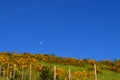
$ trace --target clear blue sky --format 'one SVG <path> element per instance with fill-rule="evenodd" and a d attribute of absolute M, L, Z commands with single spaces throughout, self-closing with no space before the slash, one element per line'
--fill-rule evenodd
<path fill-rule="evenodd" d="M 118 0 L 18 0 L 0 0 L 0 52 L 6 51 L 13 52 L 17 52 L 21 53 L 26 52 L 36 53 L 55 54 L 59 56 L 67 57 L 71 57 L 81 59 L 85 58 L 90 59 L 102 60 L 103 59 L 119 59 L 120 57 L 120 1 Z M 42 42 L 42 44 L 39 43 Z"/>

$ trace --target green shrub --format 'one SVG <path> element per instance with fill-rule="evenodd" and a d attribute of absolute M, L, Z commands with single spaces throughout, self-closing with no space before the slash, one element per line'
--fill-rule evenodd
<path fill-rule="evenodd" d="M 43 67 L 43 68 L 40 73 L 40 80 L 53 80 L 53 71 L 52 73 L 48 67 Z"/>

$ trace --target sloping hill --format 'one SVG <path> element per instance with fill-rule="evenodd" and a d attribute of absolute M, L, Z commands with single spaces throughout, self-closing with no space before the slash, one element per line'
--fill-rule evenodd
<path fill-rule="evenodd" d="M 57 75 L 57 80 L 63 80 L 68 78 L 68 69 L 72 70 L 71 71 L 71 80 L 93 80 L 94 78 L 94 66 L 92 65 L 96 64 L 97 65 L 97 69 L 98 79 L 101 80 L 119 80 L 120 78 L 120 60 L 110 61 L 111 60 L 94 61 L 96 60 L 86 59 L 80 60 L 72 58 L 66 58 L 58 57 L 54 55 L 42 54 L 22 53 L 24 54 L 13 53 L 5 52 L 1 52 L 0 55 L 0 65 L 2 65 L 1 73 L 1 79 L 3 79 L 6 75 L 8 71 L 7 72 L 8 66 L 9 63 L 9 72 L 8 76 L 10 79 L 13 74 L 14 69 L 15 69 L 15 71 L 16 79 L 20 80 L 22 75 L 22 68 L 24 68 L 24 78 L 25 80 L 29 80 L 29 73 L 30 63 L 32 66 L 32 75 L 35 75 L 32 78 L 32 80 L 41 80 L 39 79 L 44 77 L 42 76 L 50 78 L 46 80 L 52 80 L 53 76 L 54 66 L 58 67 L 57 68 L 57 72 L 56 77 Z M 14 67 L 14 64 L 16 64 L 16 69 Z M 46 74 L 43 74 L 44 73 Z"/>

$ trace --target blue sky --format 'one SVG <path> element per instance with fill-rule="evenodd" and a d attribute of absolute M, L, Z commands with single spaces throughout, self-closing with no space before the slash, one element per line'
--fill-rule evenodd
<path fill-rule="evenodd" d="M 13 52 L 17 52 L 21 53 L 25 52 L 36 53 L 55 54 L 62 57 L 71 57 L 79 59 L 85 59 L 83 58 L 99 60 L 106 59 L 119 59 L 120 57 L 120 4 L 119 6 L 120 2 L 119 0 L 18 0 L 20 1 L 12 0 L 1 0 L 0 3 L 0 52 L 6 51 Z M 42 44 L 39 43 L 42 42 Z"/>

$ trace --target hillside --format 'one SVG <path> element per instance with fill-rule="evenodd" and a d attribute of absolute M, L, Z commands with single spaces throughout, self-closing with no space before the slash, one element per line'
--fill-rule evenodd
<path fill-rule="evenodd" d="M 117 60 L 113 61 L 107 60 L 97 61 L 89 59 L 82 59 L 80 60 L 72 58 L 68 58 L 58 57 L 54 55 L 42 54 L 22 53 L 24 54 L 13 53 L 5 52 L 1 52 L 0 55 L 0 79 L 4 80 L 6 76 L 7 75 L 9 79 L 12 79 L 13 74 L 15 68 L 15 75 L 16 80 L 20 80 L 22 75 L 22 70 L 24 70 L 24 80 L 29 80 L 29 73 L 30 63 L 32 66 L 32 79 L 30 80 L 52 80 L 53 78 L 53 74 L 54 70 L 53 69 L 55 65 L 57 68 L 56 77 L 57 75 L 57 80 L 63 80 L 67 79 L 68 75 L 68 69 L 72 70 L 71 71 L 71 80 L 93 80 L 94 78 L 94 64 L 98 65 L 97 66 L 97 68 L 98 80 L 119 80 L 120 78 L 120 60 Z M 9 63 L 9 73 L 7 74 L 8 65 Z M 41 78 L 45 78 L 48 77 L 47 79 L 43 79 Z M 14 69 L 14 65 L 16 65 L 16 69 L 15 67 Z"/>

